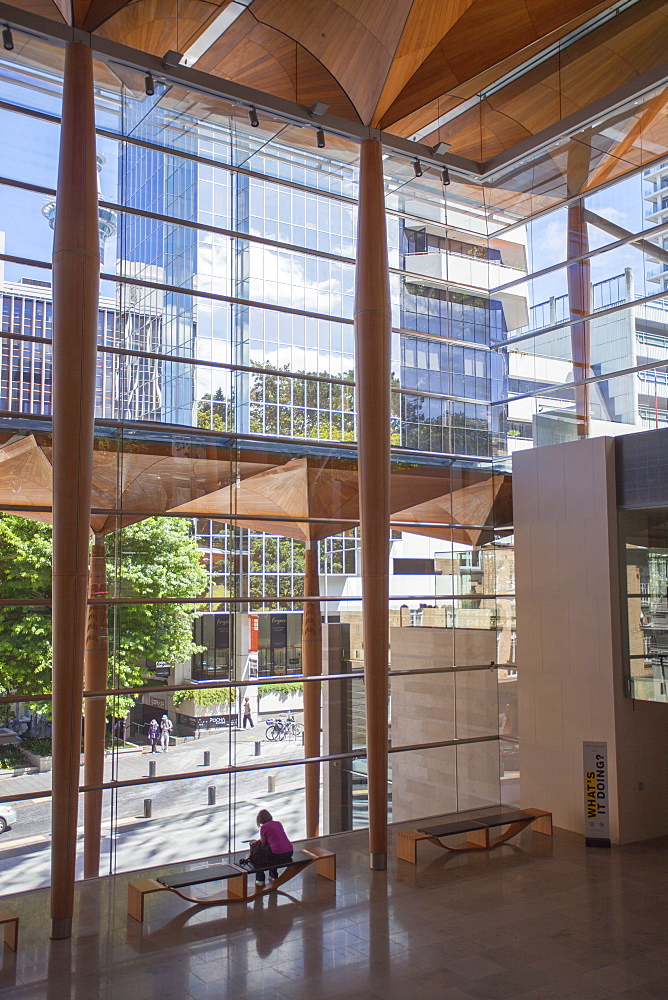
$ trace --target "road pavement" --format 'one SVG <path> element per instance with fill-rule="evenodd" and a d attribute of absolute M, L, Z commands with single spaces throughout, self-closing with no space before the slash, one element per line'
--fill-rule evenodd
<path fill-rule="evenodd" d="M 156 762 L 156 777 L 174 775 L 174 780 L 121 788 L 104 792 L 101 874 L 131 870 L 243 849 L 242 841 L 254 836 L 257 830 L 255 818 L 260 808 L 267 808 L 283 821 L 289 836 L 296 840 L 304 837 L 304 767 L 296 765 L 229 775 L 212 775 L 210 770 L 231 765 L 250 765 L 303 758 L 301 741 L 270 742 L 263 739 L 264 725 L 254 729 L 221 731 L 170 748 L 169 753 L 152 755 L 147 749 L 108 755 L 105 764 L 105 781 L 148 778 L 150 760 Z M 51 798 L 47 798 L 16 802 L 17 823 L 0 838 L 0 879 L 3 892 L 15 892 L 50 884 L 50 850 Z M 0 795 L 39 792 L 51 788 L 50 772 L 0 778 Z M 80 800 L 78 865 L 83 863 L 83 796 Z M 152 800 L 152 818 L 144 819 L 144 801 L 147 797 Z M 201 776 L 179 780 L 177 775 L 201 771 Z M 210 787 L 215 788 L 216 805 L 208 805 Z M 203 766 L 204 750 L 210 752 L 210 767 Z M 256 743 L 261 741 L 260 755 L 256 756 Z"/>

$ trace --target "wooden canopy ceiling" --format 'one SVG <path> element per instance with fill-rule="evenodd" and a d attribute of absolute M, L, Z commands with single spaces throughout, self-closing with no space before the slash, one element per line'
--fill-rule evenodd
<path fill-rule="evenodd" d="M 311 542 L 353 528 L 359 519 L 357 464 L 355 460 L 308 457 L 292 459 L 288 456 L 238 451 L 232 456 L 217 447 L 176 455 L 170 446 L 149 441 L 139 442 L 121 452 L 106 439 L 97 439 L 93 457 L 93 488 L 91 532 L 102 535 L 151 516 L 178 514 L 204 517 L 234 523 L 249 529 Z M 495 529 L 512 523 L 511 477 L 476 469 L 409 466 L 403 463 L 391 470 L 392 523 L 407 532 L 476 545 L 493 540 Z M 52 477 L 50 436 L 0 434 L 0 507 L 9 507 L 14 515 L 51 523 Z"/>
<path fill-rule="evenodd" d="M 664 63 L 668 36 L 668 6 L 664 0 L 639 0 L 576 40 L 574 31 L 617 5 L 613 0 L 334 0 L 22 0 L 21 9 L 60 20 L 156 56 L 172 49 L 185 54 L 205 31 L 207 43 L 194 65 L 197 69 L 309 107 L 318 100 L 328 105 L 332 114 L 408 138 L 418 133 L 427 145 L 446 140 L 454 153 L 482 164 Z M 633 139 L 620 134 L 617 147 L 603 151 L 612 160 L 623 158 L 642 130 L 665 120 L 665 99 L 647 122 L 629 121 Z M 565 47 L 531 69 L 530 62 L 562 38 Z M 486 96 L 486 91 L 515 70 L 520 75 Z M 481 94 L 483 99 L 470 108 L 467 102 Z M 435 127 L 442 115 L 451 115 L 450 120 Z M 605 164 L 597 163 L 591 169 L 606 170 Z"/>

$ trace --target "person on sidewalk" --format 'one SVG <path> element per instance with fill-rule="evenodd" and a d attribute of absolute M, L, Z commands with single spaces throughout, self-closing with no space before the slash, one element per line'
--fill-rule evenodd
<path fill-rule="evenodd" d="M 243 729 L 245 729 L 248 723 L 252 729 L 254 725 L 252 718 L 251 711 L 251 707 L 248 696 L 246 697 L 244 702 L 243 709 Z"/>
<path fill-rule="evenodd" d="M 160 728 L 156 719 L 152 719 L 149 724 L 147 734 L 148 739 L 151 745 L 151 753 L 157 753 L 159 749 L 157 749 L 160 738 Z"/>
<path fill-rule="evenodd" d="M 163 714 L 160 724 L 161 738 L 161 745 L 164 753 L 168 753 L 170 735 L 173 725 L 167 714 Z"/>
<path fill-rule="evenodd" d="M 257 824 L 260 829 L 260 839 L 250 843 L 250 859 L 254 866 L 263 867 L 273 863 L 275 867 L 269 869 L 269 877 L 273 880 L 278 879 L 278 866 L 282 866 L 292 861 L 293 851 L 293 846 L 286 834 L 282 824 L 278 821 L 273 820 L 271 813 L 263 808 L 257 815 Z M 265 871 L 256 871 L 256 885 L 263 887 L 265 883 Z"/>

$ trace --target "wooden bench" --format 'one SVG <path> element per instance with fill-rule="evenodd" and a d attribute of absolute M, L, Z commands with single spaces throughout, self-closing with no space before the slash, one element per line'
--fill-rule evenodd
<path fill-rule="evenodd" d="M 535 832 L 552 836 L 552 814 L 546 811 L 530 808 L 519 810 L 503 808 L 449 814 L 438 824 L 414 830 L 399 831 L 397 835 L 397 858 L 413 864 L 417 864 L 417 843 L 422 840 L 428 840 L 447 851 L 457 852 L 492 849 L 506 842 L 530 825 Z M 449 837 L 458 834 L 468 834 L 465 842 L 454 845 L 449 845 L 442 842 L 442 838 Z M 502 827 L 508 827 L 495 838 L 491 839 L 491 830 Z"/>
<path fill-rule="evenodd" d="M 12 951 L 17 951 L 19 917 L 11 911 L 7 909 L 0 909 L 0 924 L 4 925 L 4 942 Z"/>
<path fill-rule="evenodd" d="M 250 877 L 254 878 L 257 871 L 269 871 L 274 865 L 268 865 L 261 868 L 246 869 L 233 861 L 215 865 L 210 865 L 177 874 L 139 880 L 128 884 L 128 914 L 141 923 L 144 919 L 144 901 L 146 896 L 154 892 L 165 891 L 172 892 L 187 902 L 201 906 L 222 906 L 237 902 L 247 902 L 274 891 L 310 865 L 315 864 L 318 875 L 336 881 L 336 854 L 321 848 L 309 846 L 298 851 L 292 861 L 277 867 L 285 869 L 267 886 L 255 886 L 253 891 L 249 891 L 248 881 Z M 204 898 L 190 896 L 183 892 L 184 888 L 222 880 L 225 884 L 225 890 L 219 895 Z"/>

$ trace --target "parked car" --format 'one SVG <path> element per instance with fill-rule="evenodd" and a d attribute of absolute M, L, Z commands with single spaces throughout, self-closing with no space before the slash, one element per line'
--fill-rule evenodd
<path fill-rule="evenodd" d="M 0 730 L 0 745 L 10 745 L 20 743 L 20 738 L 13 729 L 6 727 L 2 727 Z"/>
<path fill-rule="evenodd" d="M 5 802 L 0 804 L 0 835 L 16 823 L 17 819 L 17 815 L 14 806 Z"/>

